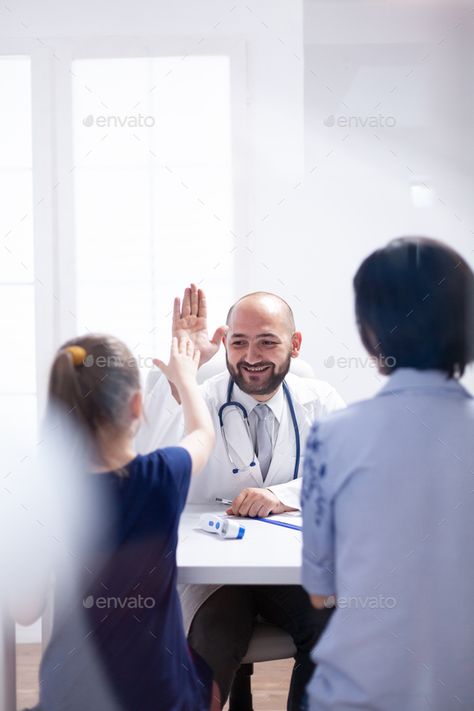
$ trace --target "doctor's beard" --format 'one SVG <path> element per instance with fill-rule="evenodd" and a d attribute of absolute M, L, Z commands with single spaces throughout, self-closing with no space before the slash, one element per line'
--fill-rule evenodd
<path fill-rule="evenodd" d="M 289 353 L 287 358 L 282 367 L 276 371 L 274 363 L 262 361 L 258 363 L 249 364 L 245 361 L 239 362 L 236 367 L 230 364 L 226 352 L 226 362 L 227 368 L 233 380 L 242 391 L 250 395 L 272 395 L 279 387 L 289 371 L 291 359 L 291 354 Z M 246 381 L 241 369 L 244 366 L 249 366 L 256 367 L 271 366 L 260 382 L 250 383 Z"/>

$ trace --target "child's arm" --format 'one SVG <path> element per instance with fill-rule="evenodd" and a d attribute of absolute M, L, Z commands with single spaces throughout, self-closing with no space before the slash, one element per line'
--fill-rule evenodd
<path fill-rule="evenodd" d="M 187 434 L 178 445 L 188 450 L 192 460 L 192 474 L 199 473 L 203 468 L 208 460 L 215 442 L 215 434 L 210 414 L 196 381 L 196 373 L 199 365 L 200 353 L 189 338 L 184 337 L 180 338 L 173 337 L 170 358 L 168 365 L 159 360 L 153 361 L 162 371 L 167 379 L 175 386 L 178 391 L 183 411 Z"/>

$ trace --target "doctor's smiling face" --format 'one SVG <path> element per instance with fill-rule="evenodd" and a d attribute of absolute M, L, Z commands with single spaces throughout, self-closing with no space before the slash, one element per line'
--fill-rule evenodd
<path fill-rule="evenodd" d="M 292 311 L 286 302 L 276 295 L 265 292 L 257 292 L 243 297 L 230 309 L 227 319 L 228 331 L 224 339 L 226 351 L 226 362 L 230 374 L 240 389 L 262 402 L 270 399 L 280 386 L 289 370 L 291 358 L 298 357 L 302 338 L 295 328 Z"/>

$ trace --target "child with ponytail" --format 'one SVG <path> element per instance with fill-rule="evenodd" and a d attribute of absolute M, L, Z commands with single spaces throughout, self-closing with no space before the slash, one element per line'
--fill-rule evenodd
<path fill-rule="evenodd" d="M 144 456 L 135 453 L 133 441 L 143 411 L 138 365 L 124 343 L 109 336 L 89 335 L 66 343 L 58 352 L 51 369 L 48 403 L 82 436 L 88 460 L 88 473 L 84 478 L 89 500 L 99 505 L 100 525 L 92 527 L 73 562 L 74 574 L 68 581 L 56 580 L 52 637 L 41 662 L 39 711 L 205 711 L 220 706 L 209 669 L 188 647 L 183 630 L 179 599 L 176 590 L 176 551 L 178 526 L 192 475 L 198 474 L 209 458 L 215 438 L 209 412 L 201 397 L 195 378 L 200 355 L 189 339 L 173 339 L 169 364 L 155 361 L 179 393 L 185 416 L 187 433 L 178 446 L 163 448 Z"/>

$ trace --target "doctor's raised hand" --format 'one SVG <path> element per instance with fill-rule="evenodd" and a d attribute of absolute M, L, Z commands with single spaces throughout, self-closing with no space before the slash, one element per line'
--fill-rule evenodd
<path fill-rule="evenodd" d="M 179 339 L 185 337 L 191 340 L 200 353 L 199 367 L 203 365 L 213 357 L 219 349 L 222 340 L 227 330 L 227 326 L 219 326 L 210 340 L 207 325 L 207 309 L 206 298 L 203 290 L 197 288 L 196 284 L 191 284 L 184 292 L 182 303 L 178 296 L 174 300 L 172 330 L 172 336 Z"/>

